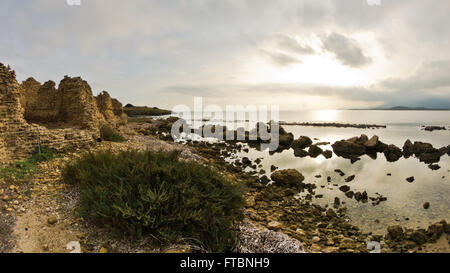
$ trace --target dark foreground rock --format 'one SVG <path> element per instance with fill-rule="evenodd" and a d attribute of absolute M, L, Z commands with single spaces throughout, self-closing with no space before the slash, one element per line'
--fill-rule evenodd
<path fill-rule="evenodd" d="M 293 187 L 298 187 L 302 185 L 305 178 L 300 172 L 294 169 L 289 169 L 285 170 L 280 170 L 273 173 L 272 172 L 271 179 L 280 186 Z"/>

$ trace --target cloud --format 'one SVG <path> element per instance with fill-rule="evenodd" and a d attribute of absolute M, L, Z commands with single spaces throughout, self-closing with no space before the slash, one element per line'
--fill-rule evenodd
<path fill-rule="evenodd" d="M 362 49 L 361 49 L 356 41 L 340 34 L 332 33 L 323 39 L 323 48 L 328 51 L 334 54 L 336 58 L 344 65 L 357 68 L 364 66 L 370 63 L 371 59 L 365 55 Z"/>
<path fill-rule="evenodd" d="M 297 40 L 287 35 L 279 34 L 272 36 L 275 41 L 276 45 L 280 50 L 297 54 L 302 55 L 310 55 L 315 53 L 315 50 L 311 47 L 307 45 L 304 46 L 300 44 Z"/>
<path fill-rule="evenodd" d="M 294 56 L 280 52 L 276 51 L 270 51 L 262 49 L 260 49 L 260 52 L 265 56 L 269 58 L 272 63 L 281 66 L 289 66 L 295 64 L 301 63 L 301 60 L 300 60 Z"/>

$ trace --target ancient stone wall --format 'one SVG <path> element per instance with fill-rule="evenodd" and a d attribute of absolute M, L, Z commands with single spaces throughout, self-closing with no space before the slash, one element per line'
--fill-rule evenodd
<path fill-rule="evenodd" d="M 123 112 L 121 103 L 116 100 L 113 101 L 107 92 L 103 92 L 96 97 L 93 96 L 91 88 L 87 82 L 78 77 L 73 78 L 66 76 L 56 89 L 56 84 L 52 81 L 48 81 L 41 86 L 40 83 L 31 78 L 23 82 L 20 87 L 20 100 L 25 111 L 25 120 L 31 123 L 35 123 L 43 125 L 53 128 L 68 128 L 91 129 L 97 129 L 103 125 L 108 124 L 114 127 L 124 124 L 126 121 L 126 116 Z"/>
<path fill-rule="evenodd" d="M 59 150 L 63 150 L 84 147 L 93 143 L 95 138 L 99 136 L 98 128 L 94 128 L 89 130 L 82 130 L 71 128 L 51 130 L 35 124 L 29 124 L 24 118 L 24 110 L 21 104 L 21 88 L 17 82 L 15 72 L 9 68 L 0 63 L 0 163 L 3 164 L 12 161 L 27 158 L 38 145 L 40 140 L 41 145 Z M 51 83 L 45 88 L 51 87 Z"/>

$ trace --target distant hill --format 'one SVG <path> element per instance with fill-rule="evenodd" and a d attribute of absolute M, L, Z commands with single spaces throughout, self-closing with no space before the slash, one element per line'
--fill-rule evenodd
<path fill-rule="evenodd" d="M 138 106 L 134 106 L 130 104 L 127 104 L 123 109 L 126 114 L 131 117 L 138 116 L 153 116 L 170 115 L 172 112 L 170 110 L 160 109 L 156 107 Z"/>
<path fill-rule="evenodd" d="M 414 107 L 398 106 L 394 106 L 396 107 L 378 108 L 373 108 L 355 109 L 349 109 L 352 110 L 390 110 L 409 111 L 450 111 L 450 108 L 436 108 L 418 107 Z"/>

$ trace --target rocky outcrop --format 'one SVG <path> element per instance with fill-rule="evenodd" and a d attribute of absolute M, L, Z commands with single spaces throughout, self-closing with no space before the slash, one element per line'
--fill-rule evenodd
<path fill-rule="evenodd" d="M 30 78 L 19 85 L 14 71 L 0 63 L 0 164 L 26 158 L 38 147 L 39 143 L 44 146 L 58 150 L 67 150 L 84 147 L 93 143 L 99 135 L 99 124 L 106 121 L 99 111 L 95 99 L 88 84 L 80 78 L 72 78 L 66 77 L 60 84 L 59 88 L 55 89 L 55 83 L 50 81 L 41 86 L 38 82 Z M 29 119 L 40 123 L 63 122 L 66 126 L 56 129 L 51 129 L 37 124 L 29 123 L 25 116 L 26 112 Z M 25 103 L 26 111 L 21 104 Z"/>
<path fill-rule="evenodd" d="M 116 100 L 112 100 L 107 92 L 102 93 L 96 97 L 93 96 L 91 88 L 87 82 L 78 77 L 71 77 L 65 76 L 57 88 L 55 82 L 49 81 L 42 85 L 31 77 L 20 85 L 20 100 L 24 111 L 24 117 L 28 122 L 40 124 L 51 127 L 64 127 L 84 129 L 97 129 L 104 124 L 108 124 L 116 127 L 126 122 L 121 103 Z"/>

